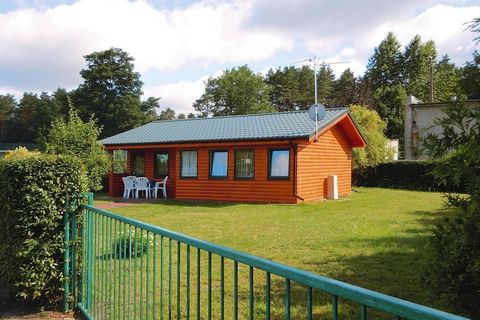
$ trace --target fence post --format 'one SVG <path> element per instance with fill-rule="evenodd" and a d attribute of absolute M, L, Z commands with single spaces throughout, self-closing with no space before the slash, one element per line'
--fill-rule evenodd
<path fill-rule="evenodd" d="M 73 301 L 73 309 L 77 306 L 78 299 L 77 297 L 78 293 L 77 288 L 77 253 L 76 249 L 77 243 L 77 221 L 76 212 L 69 212 L 71 224 L 71 271 L 70 269 L 71 275 L 71 290 Z"/>
<path fill-rule="evenodd" d="M 69 274 L 69 240 L 70 242 L 69 235 L 70 231 L 69 214 L 70 209 L 68 200 L 66 200 L 66 208 L 64 214 L 64 268 L 63 272 L 64 280 L 64 285 L 63 310 L 65 313 L 69 311 L 69 294 L 70 296 L 69 287 L 69 283 L 70 279 Z"/>
<path fill-rule="evenodd" d="M 89 228 L 88 224 L 89 216 L 88 211 L 85 211 L 82 222 L 79 227 L 79 231 L 81 239 L 81 259 L 82 267 L 79 273 L 75 284 L 77 288 L 76 306 L 80 305 L 88 309 L 88 304 L 89 299 L 88 292 L 84 292 L 88 289 L 88 281 L 89 277 L 87 273 L 88 273 L 88 258 L 89 260 L 88 251 L 88 244 L 87 233 Z M 93 205 L 93 192 L 86 192 L 82 194 L 86 199 L 88 205 Z M 75 215 L 72 220 L 72 227 L 77 224 Z M 75 260 L 74 271 L 76 275 L 77 264 Z M 72 231 L 72 238 L 75 237 L 76 239 L 76 229 L 75 232 L 75 236 Z M 84 279 L 87 279 L 87 285 L 85 285 Z M 87 304 L 84 304 L 85 301 Z"/>
<path fill-rule="evenodd" d="M 86 195 L 87 199 L 87 204 L 93 206 L 94 193 L 92 192 L 85 192 L 87 193 L 83 193 Z"/>
<path fill-rule="evenodd" d="M 93 245 L 92 241 L 93 235 L 92 231 L 93 227 L 93 212 L 87 209 L 87 240 L 86 238 L 87 244 L 87 307 L 90 311 L 92 307 L 92 272 L 93 266 L 92 262 L 93 256 Z M 88 205 L 93 205 L 93 193 L 87 193 L 88 201 Z"/>

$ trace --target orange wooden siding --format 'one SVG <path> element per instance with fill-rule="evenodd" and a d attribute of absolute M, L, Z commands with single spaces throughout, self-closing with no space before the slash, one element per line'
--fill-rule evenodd
<path fill-rule="evenodd" d="M 198 174 L 198 178 L 180 178 L 180 172 L 178 172 L 178 179 L 176 183 L 176 199 L 193 200 L 211 200 L 226 201 L 249 202 L 268 202 L 295 203 L 296 199 L 293 195 L 293 149 L 290 150 L 290 178 L 287 180 L 268 180 L 268 153 L 270 149 L 283 149 L 288 148 L 288 144 L 270 145 L 263 145 L 252 142 L 250 147 L 246 146 L 239 147 L 199 148 L 190 148 L 187 146 L 177 149 L 176 163 L 176 167 L 180 169 L 180 152 L 183 150 L 198 150 L 197 158 L 198 164 L 197 170 Z M 234 178 L 234 159 L 235 149 L 255 149 L 255 176 L 253 180 L 237 179 Z M 228 175 L 227 179 L 209 179 L 210 150 L 228 150 Z"/>
<path fill-rule="evenodd" d="M 343 196 L 351 193 L 351 174 L 352 168 L 351 147 L 349 142 L 342 129 L 338 126 L 334 126 L 320 136 L 317 142 L 298 144 L 297 166 L 298 170 L 297 175 L 297 194 L 306 201 L 315 201 L 327 198 L 327 177 L 330 175 L 338 175 L 338 181 L 339 195 Z"/>

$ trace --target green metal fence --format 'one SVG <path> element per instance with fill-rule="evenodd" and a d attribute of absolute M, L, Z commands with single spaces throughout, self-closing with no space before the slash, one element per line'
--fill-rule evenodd
<path fill-rule="evenodd" d="M 70 243 L 80 243 L 65 252 L 71 262 L 65 271 L 69 279 L 66 283 L 66 293 L 71 292 L 71 301 L 88 319 L 300 319 L 466 319 L 461 317 L 430 308 L 264 259 L 121 216 L 93 207 L 91 202 L 81 206 L 82 220 L 78 235 L 71 233 Z M 71 230 L 77 230 L 76 226 L 72 226 Z"/>

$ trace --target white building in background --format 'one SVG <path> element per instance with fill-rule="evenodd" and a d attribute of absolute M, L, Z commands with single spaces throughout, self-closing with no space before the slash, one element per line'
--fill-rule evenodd
<path fill-rule="evenodd" d="M 413 96 L 409 96 L 406 103 L 404 116 L 405 124 L 404 134 L 405 158 L 407 160 L 424 160 L 429 158 L 422 150 L 422 140 L 430 133 L 442 134 L 441 127 L 434 126 L 434 120 L 445 115 L 444 110 L 451 104 L 447 102 L 424 103 Z M 475 106 L 480 106 L 480 100 L 464 100 L 464 105 L 472 107 Z"/>

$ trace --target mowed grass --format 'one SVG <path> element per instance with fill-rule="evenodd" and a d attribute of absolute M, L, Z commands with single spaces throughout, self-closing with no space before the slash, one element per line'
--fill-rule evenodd
<path fill-rule="evenodd" d="M 455 312 L 422 283 L 421 273 L 423 268 L 428 268 L 426 260 L 427 254 L 425 248 L 434 222 L 451 213 L 443 210 L 443 194 L 435 193 L 369 188 L 357 188 L 350 196 L 339 200 L 295 205 L 259 204 L 203 203 L 171 201 L 162 201 L 115 208 L 110 211 L 198 238 L 319 274 L 425 305 L 451 312 Z M 314 308 L 318 314 L 329 315 L 328 307 L 319 303 Z M 284 282 L 272 283 L 272 290 L 282 292 Z M 291 291 L 298 298 L 305 293 Z M 194 271 L 194 256 L 192 248 L 192 271 Z M 224 274 L 231 274 L 231 270 L 226 270 Z M 279 299 L 278 307 L 283 303 Z M 261 308 L 261 304 L 254 308 Z"/>

